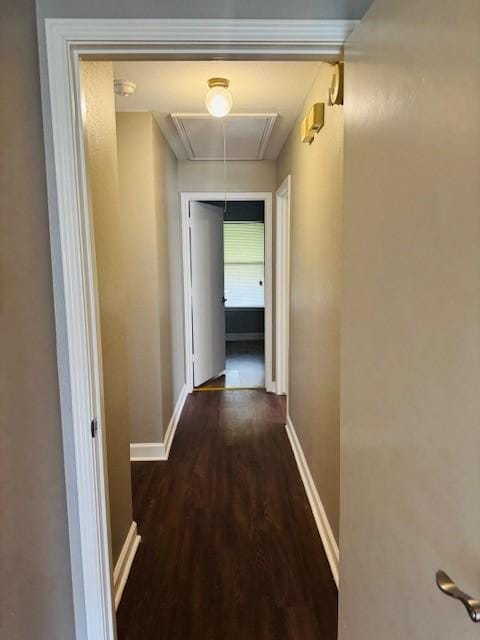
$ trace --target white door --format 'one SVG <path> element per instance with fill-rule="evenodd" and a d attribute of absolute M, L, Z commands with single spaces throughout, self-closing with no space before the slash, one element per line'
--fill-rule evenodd
<path fill-rule="evenodd" d="M 198 386 L 222 373 L 225 369 L 225 321 L 224 298 L 224 259 L 223 236 L 223 208 L 198 202 L 190 202 L 190 227 L 192 302 L 193 347 L 194 361 L 194 386 Z"/>
<path fill-rule="evenodd" d="M 478 640 L 480 625 L 473 624 L 462 603 L 441 593 L 436 584 L 436 572 L 443 568 L 461 589 L 480 599 L 480 46 L 480 0 L 382 0 L 375 2 L 347 43 L 345 66 L 345 184 L 341 394 L 340 640 Z"/>

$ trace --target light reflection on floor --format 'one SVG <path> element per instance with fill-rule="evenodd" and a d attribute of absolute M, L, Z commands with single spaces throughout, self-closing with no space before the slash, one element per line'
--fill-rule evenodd
<path fill-rule="evenodd" d="M 200 386 L 199 389 L 211 388 L 215 389 L 224 388 L 246 388 L 265 387 L 264 341 L 256 341 L 234 341 L 226 343 L 226 369 L 225 374 L 207 382 Z"/>

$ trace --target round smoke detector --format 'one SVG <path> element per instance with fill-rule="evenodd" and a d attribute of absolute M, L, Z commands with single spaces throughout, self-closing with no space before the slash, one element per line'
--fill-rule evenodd
<path fill-rule="evenodd" d="M 131 95 L 135 92 L 136 87 L 135 83 L 131 81 L 118 79 L 119 80 L 114 80 L 114 89 L 116 94 L 120 96 L 127 97 Z"/>

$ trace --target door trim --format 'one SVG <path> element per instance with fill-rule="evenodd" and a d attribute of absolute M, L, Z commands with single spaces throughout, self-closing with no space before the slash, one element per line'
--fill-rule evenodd
<path fill-rule="evenodd" d="M 275 288 L 276 294 L 275 300 L 276 312 L 276 332 L 275 365 L 276 394 L 287 394 L 288 388 L 289 331 L 290 283 L 290 210 L 291 176 L 288 175 L 277 190 L 276 195 L 276 266 L 275 270 L 276 282 Z"/>
<path fill-rule="evenodd" d="M 184 314 L 185 336 L 185 360 L 186 382 L 188 393 L 194 390 L 193 378 L 192 307 L 191 278 L 189 208 L 192 201 L 218 200 L 247 201 L 255 200 L 264 202 L 265 246 L 265 325 L 264 332 L 265 364 L 265 387 L 268 392 L 275 392 L 275 384 L 273 380 L 273 315 L 272 308 L 273 294 L 272 290 L 273 254 L 272 192 L 208 192 L 181 192 L 182 256 L 183 274 Z"/>
<path fill-rule="evenodd" d="M 288 59 L 336 61 L 343 57 L 343 44 L 358 21 L 345 20 L 232 20 L 120 19 L 115 18 L 93 19 L 45 19 L 46 57 L 40 50 L 43 122 L 44 122 L 52 263 L 61 412 L 76 640 L 116 640 L 106 470 L 106 454 L 103 415 L 102 383 L 91 222 L 88 201 L 79 76 L 80 58 L 109 59 L 134 55 L 138 59 L 212 59 L 218 56 L 231 59 Z M 91 438 L 90 421 L 95 415 L 98 419 L 98 437 Z"/>

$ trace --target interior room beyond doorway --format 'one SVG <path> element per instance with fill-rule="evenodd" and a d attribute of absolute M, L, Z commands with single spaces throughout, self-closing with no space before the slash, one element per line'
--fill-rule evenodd
<path fill-rule="evenodd" d="M 265 244 L 265 201 L 251 201 L 207 201 L 203 203 L 212 206 L 223 218 L 223 294 L 225 337 L 225 368 L 219 375 L 196 387 L 200 390 L 221 389 L 248 389 L 265 387 Z M 192 271 L 192 284 L 195 280 L 195 273 Z"/>

